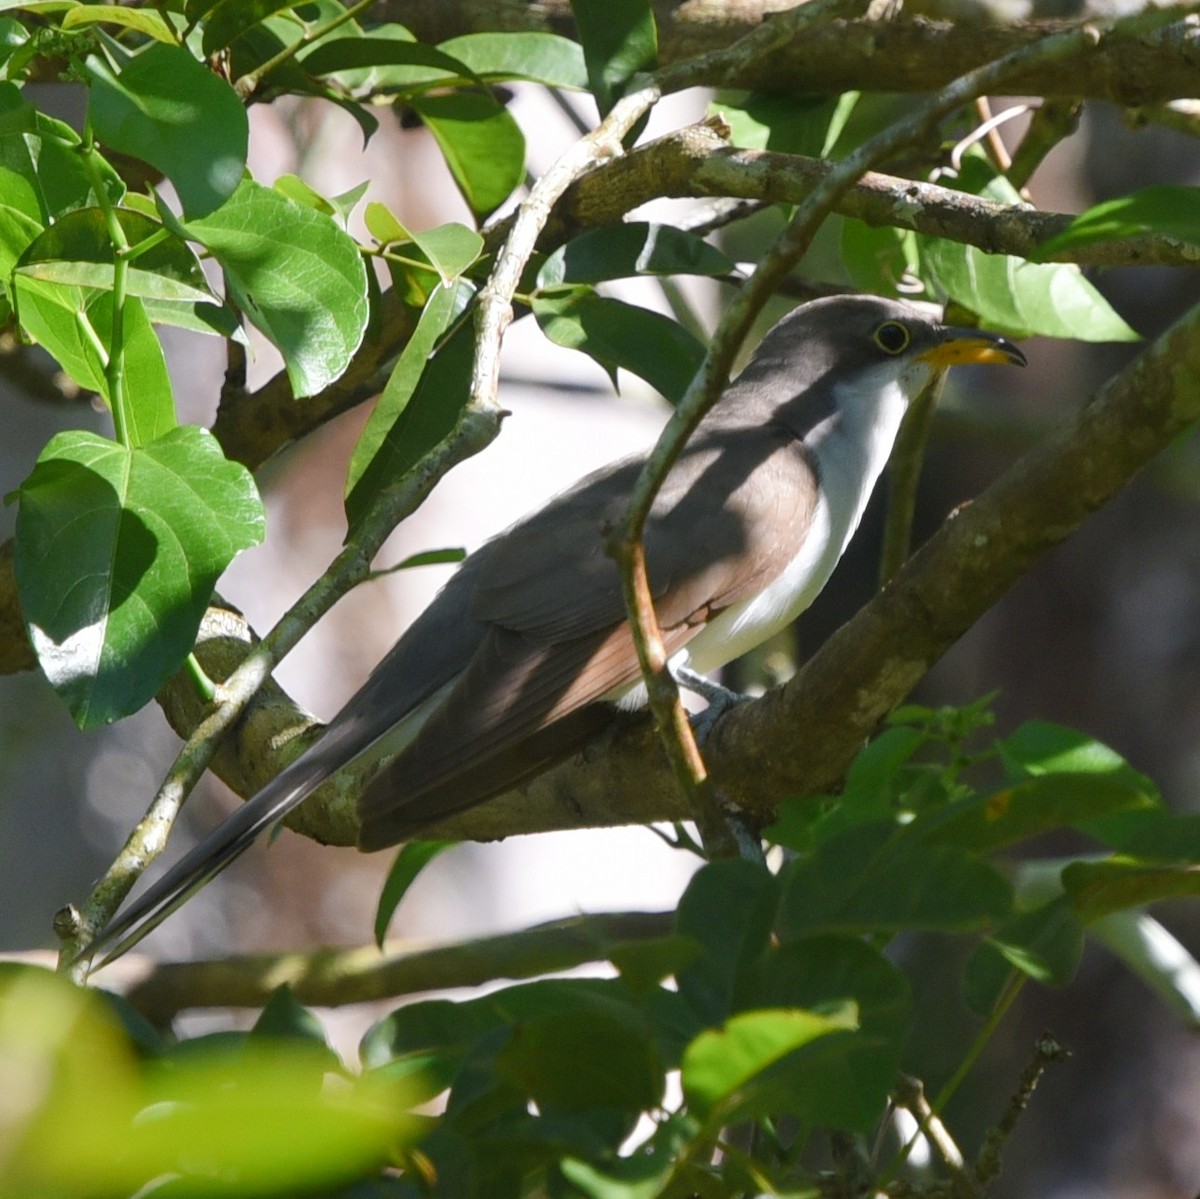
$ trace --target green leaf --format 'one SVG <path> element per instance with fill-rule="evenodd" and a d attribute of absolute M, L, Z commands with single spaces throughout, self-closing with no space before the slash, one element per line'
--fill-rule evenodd
<path fill-rule="evenodd" d="M 447 94 L 414 96 L 409 102 L 438 143 L 455 182 L 471 210 L 478 216 L 487 216 L 505 201 L 524 179 L 525 141 L 519 126 L 509 112 L 489 94 L 465 91 Z"/>
<path fill-rule="evenodd" d="M 939 239 L 920 239 L 923 259 L 949 297 L 978 315 L 988 327 L 1018 338 L 1036 335 L 1075 339 L 1092 342 L 1133 341 L 1140 339 L 1073 264 L 1038 264 L 1013 256 L 987 253 L 975 247 Z"/>
<path fill-rule="evenodd" d="M 549 1115 L 601 1110 L 607 1110 L 637 1115 L 660 1104 L 664 1086 L 664 1070 L 642 1019 L 634 1009 L 607 1005 L 547 1012 L 535 1018 L 523 1020 L 514 1027 L 510 1041 L 495 1059 L 498 1076 L 517 1086 L 537 1105 L 540 1112 Z"/>
<path fill-rule="evenodd" d="M 261 540 L 265 518 L 250 472 L 224 458 L 215 439 L 203 429 L 180 426 L 154 442 L 131 450 L 92 433 L 76 431 L 56 435 L 43 451 L 32 474 L 20 488 L 14 565 L 25 622 L 43 670 L 82 728 L 91 728 L 127 715 L 147 703 L 189 654 L 216 579 L 237 553 Z"/>
<path fill-rule="evenodd" d="M 1019 914 L 1003 925 L 968 959 L 963 976 L 964 998 L 972 1010 L 985 1017 L 993 1012 L 1014 968 L 1048 986 L 1066 986 L 1076 974 L 1084 946 L 1084 930 L 1067 897 L 1062 895 L 1032 911 Z"/>
<path fill-rule="evenodd" d="M 375 68 L 412 68 L 374 74 L 371 81 L 375 87 L 404 91 L 408 88 L 423 89 L 435 84 L 441 87 L 480 84 L 479 80 L 463 62 L 442 50 L 416 41 L 408 30 L 397 24 L 385 24 L 363 35 L 353 37 L 326 39 L 298 57 L 299 65 L 311 75 L 326 76 Z"/>
<path fill-rule="evenodd" d="M 1006 880 L 989 864 L 954 846 L 910 844 L 890 823 L 853 828 L 821 844 L 814 853 L 795 859 L 781 874 L 783 888 L 778 925 L 781 937 L 789 939 L 816 931 L 895 932 L 916 929 L 963 932 L 1003 921 L 1012 910 L 1012 889 Z"/>
<path fill-rule="evenodd" d="M 833 97 L 782 95 L 752 92 L 738 98 L 722 95 L 710 107 L 710 111 L 721 114 L 730 125 L 733 144 L 747 149 L 766 150 L 825 159 L 830 155 L 858 101 L 859 92 L 849 92 Z"/>
<path fill-rule="evenodd" d="M 112 293 L 40 280 L 18 271 L 14 277 L 20 322 L 25 331 L 55 357 L 66 372 L 83 388 L 96 392 L 113 405 L 105 369 L 111 350 L 113 319 Z M 175 427 L 176 418 L 169 376 L 161 346 L 139 298 L 128 296 L 123 307 L 124 387 L 124 436 L 134 447 L 151 441 Z"/>
<path fill-rule="evenodd" d="M 50 282 L 102 290 L 112 290 L 115 252 L 100 208 L 85 208 L 64 215 L 27 247 L 17 268 L 20 275 Z M 127 269 L 126 294 L 169 303 L 213 303 L 215 299 L 194 251 L 180 238 L 166 233 L 161 223 L 129 209 L 119 208 L 116 214 L 130 247 L 155 237 L 155 245 L 132 258 Z"/>
<path fill-rule="evenodd" d="M 790 1054 L 831 1033 L 857 1030 L 857 1011 L 853 1002 L 841 1001 L 820 1013 L 797 1008 L 747 1012 L 732 1017 L 718 1030 L 705 1031 L 689 1045 L 683 1057 L 681 1077 L 685 1098 L 691 1112 L 706 1122 L 725 1123 L 755 1103 L 754 1084 L 763 1073 Z"/>
<path fill-rule="evenodd" d="M 851 283 L 862 290 L 883 295 L 900 296 L 900 283 L 918 278 L 920 266 L 916 237 L 911 231 L 898 229 L 891 226 L 872 226 L 853 218 L 846 217 L 841 219 L 841 259 Z"/>
<path fill-rule="evenodd" d="M 41 113 L 25 102 L 19 90 L 10 83 L 0 82 L 0 120 L 4 121 L 3 133 L 0 137 L 0 193 L 5 203 L 45 226 L 65 213 L 77 208 L 95 206 L 98 201 L 78 150 L 79 137 L 70 127 Z M 119 204 L 125 193 L 124 184 L 113 168 L 98 153 L 93 160 L 109 200 Z"/>
<path fill-rule="evenodd" d="M 1155 808 L 1141 808 L 1089 821 L 1083 828 L 1089 834 L 1124 855 L 1152 862 L 1200 863 L 1200 813 L 1177 813 Z"/>
<path fill-rule="evenodd" d="M 997 750 L 1007 768 L 1019 776 L 1072 773 L 1117 777 L 1140 786 L 1149 794 L 1157 797 L 1158 792 L 1151 780 L 1137 772 L 1112 748 L 1077 730 L 1045 721 L 1029 721 L 1017 728 L 1012 735 L 997 742 Z"/>
<path fill-rule="evenodd" d="M 918 237 L 923 263 L 953 300 L 977 314 L 990 327 L 1015 337 L 1039 335 L 1097 342 L 1138 340 L 1138 334 L 1127 325 L 1074 264 L 1038 264 L 1019 257 L 987 253 L 975 247 L 941 239 Z M 1023 203 L 1019 193 L 1001 176 L 997 176 L 978 158 L 966 159 L 960 181 L 964 189 L 1016 207 Z"/>
<path fill-rule="evenodd" d="M 352 525 L 359 521 L 382 486 L 402 476 L 449 431 L 465 400 L 474 345 L 470 329 L 463 327 L 435 354 L 435 347 L 450 323 L 461 313 L 471 294 L 470 288 L 441 285 L 432 294 L 413 333 L 400 356 L 351 456 L 345 491 L 346 511 Z M 415 397 L 421 410 L 409 411 Z"/>
<path fill-rule="evenodd" d="M 588 354 L 615 380 L 616 368 L 623 368 L 645 380 L 671 403 L 679 402 L 703 360 L 705 349 L 700 340 L 678 323 L 656 312 L 609 297 L 600 296 L 583 287 L 536 293 L 531 306 L 542 331 L 553 343 Z"/>
<path fill-rule="evenodd" d="M 857 937 L 823 935 L 802 938 L 773 948 L 755 967 L 742 1004 L 748 1010 L 783 1007 L 800 1008 L 819 1013 L 838 1012 L 846 1004 L 853 1004 L 858 1014 L 858 1032 L 834 1034 L 819 1040 L 782 1068 L 774 1101 L 776 1111 L 789 1112 L 807 1123 L 866 1132 L 876 1127 L 885 1107 L 909 1032 L 912 1000 L 903 974 L 874 948 Z"/>
<path fill-rule="evenodd" d="M 1200 895 L 1200 867 L 1147 864 L 1135 859 L 1112 858 L 1099 862 L 1073 862 L 1063 870 L 1062 879 L 1065 890 L 1070 895 L 1079 918 L 1086 924 L 1111 913 L 1166 899 Z"/>
<path fill-rule="evenodd" d="M 437 856 L 457 842 L 444 841 L 410 841 L 401 848 L 389 872 L 381 892 L 374 923 L 374 935 L 376 944 L 382 949 L 390 922 L 397 908 L 410 887 L 424 868 Z"/>
<path fill-rule="evenodd" d="M 61 24 L 63 31 L 100 23 L 112 24 L 135 30 L 160 42 L 172 45 L 176 44 L 176 37 L 171 27 L 158 12 L 119 5 L 89 4 L 78 4 L 67 11 Z"/>
<path fill-rule="evenodd" d="M 0 289 L 7 290 L 9 276 L 19 258 L 44 229 L 39 221 L 8 205 L 0 204 Z"/>
<path fill-rule="evenodd" d="M 315 394 L 341 376 L 361 343 L 368 317 L 365 267 L 355 243 L 329 216 L 304 206 L 250 180 L 243 180 L 231 199 L 207 217 L 180 225 L 164 211 L 165 223 L 208 248 L 224 270 L 230 293 L 247 318 L 281 351 L 293 392 L 298 398 Z"/>
<path fill-rule="evenodd" d="M 1142 189 L 1131 194 L 1093 206 L 1075 218 L 1068 227 L 1039 246 L 1035 258 L 1040 261 L 1056 254 L 1099 243 L 1141 236 L 1150 233 L 1173 238 L 1190 245 L 1200 245 L 1200 187 L 1160 185 Z"/>
<path fill-rule="evenodd" d="M 919 818 L 905 830 L 904 838 L 931 844 L 958 846 L 976 853 L 988 853 L 1049 831 L 1069 827 L 1087 827 L 1087 822 L 1110 814 L 1151 807 L 1153 801 L 1137 781 L 1117 776 L 1044 773 L 986 796 L 976 795 L 957 801 L 942 811 Z"/>
<path fill-rule="evenodd" d="M 425 360 L 407 346 L 378 404 L 387 411 L 377 419 L 373 413 L 353 453 L 346 495 L 346 512 L 353 530 L 381 491 L 401 478 L 453 430 L 470 390 L 470 373 L 475 356 L 475 337 L 469 324 L 464 322 Z M 434 310 L 429 328 L 436 329 L 442 317 Z"/>
<path fill-rule="evenodd" d="M 768 947 L 778 899 L 777 881 L 765 868 L 743 860 L 711 862 L 693 876 L 678 904 L 676 932 L 701 944 L 704 954 L 677 974 L 678 992 L 706 1023 L 719 1024 L 735 1009 L 748 972 Z"/>
<path fill-rule="evenodd" d="M 205 56 L 210 57 L 232 45 L 242 34 L 281 10 L 294 8 L 294 0 L 238 0 L 238 3 L 215 3 L 208 6 L 203 27 L 202 49 Z"/>
<path fill-rule="evenodd" d="M 224 203 L 234 192 L 242 178 L 247 156 L 248 122 L 243 104 L 231 87 L 180 47 L 154 43 L 128 62 L 118 76 L 100 57 L 89 57 L 86 68 L 90 82 L 89 118 L 98 139 L 112 148 L 140 159 L 162 171 L 174 184 L 188 218 L 204 217 Z"/>
<path fill-rule="evenodd" d="M 587 75 L 582 48 L 577 43 L 555 34 L 539 32 L 485 32 L 460 36 L 440 43 L 438 49 L 466 66 L 478 78 L 487 82 L 500 82 L 508 80 L 526 80 L 558 88 L 581 90 L 587 87 Z"/>
<path fill-rule="evenodd" d="M 643 222 L 631 222 L 590 231 L 574 238 L 549 256 L 538 273 L 537 284 L 540 289 L 566 284 L 588 284 L 639 275 L 668 275 L 683 274 L 723 276 L 733 271 L 736 265 L 722 252 L 695 235 L 668 225 Z"/>
<path fill-rule="evenodd" d="M 638 73 L 653 70 L 657 60 L 657 33 L 653 13 L 648 0 L 571 0 L 576 28 L 582 44 L 589 86 L 596 100 L 601 116 L 605 116 L 624 92 L 626 84 Z"/>

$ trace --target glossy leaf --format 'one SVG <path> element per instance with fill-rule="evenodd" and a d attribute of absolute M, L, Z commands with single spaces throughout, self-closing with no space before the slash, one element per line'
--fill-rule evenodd
<path fill-rule="evenodd" d="M 575 42 L 552 33 L 515 31 L 502 33 L 484 32 L 459 36 L 440 43 L 437 49 L 462 63 L 479 78 L 488 82 L 511 80 L 526 80 L 564 89 L 581 90 L 587 87 L 587 75 L 582 48 Z"/>
<path fill-rule="evenodd" d="M 242 178 L 247 154 L 248 124 L 244 106 L 232 88 L 182 48 L 155 43 L 131 59 L 117 75 L 103 59 L 94 56 L 86 63 L 90 84 L 89 119 L 101 143 L 142 160 L 161 170 L 173 182 L 188 218 L 204 217 L 223 204 L 234 192 Z"/>
<path fill-rule="evenodd" d="M 163 43 L 173 45 L 177 42 L 173 30 L 160 13 L 152 10 L 130 8 L 124 5 L 78 4 L 65 13 L 61 26 L 64 31 L 99 23 L 111 24 L 134 30 Z"/>
<path fill-rule="evenodd" d="M 365 267 L 354 241 L 329 217 L 251 181 L 244 179 L 231 199 L 208 217 L 179 226 L 166 212 L 163 218 L 183 235 L 206 246 L 224 269 L 230 293 L 244 314 L 282 353 L 294 394 L 299 398 L 314 394 L 340 377 L 361 343 L 368 317 Z"/>
<path fill-rule="evenodd" d="M 437 142 L 456 184 L 471 210 L 478 216 L 486 216 L 502 204 L 524 180 L 525 138 L 511 114 L 488 93 L 464 92 L 412 97 L 410 103 Z"/>
<path fill-rule="evenodd" d="M 830 1033 L 852 1031 L 858 1027 L 856 1006 L 845 1000 L 820 1013 L 796 1008 L 747 1012 L 729 1018 L 720 1029 L 703 1032 L 686 1050 L 682 1064 L 681 1080 L 688 1107 L 699 1119 L 724 1121 L 754 1103 L 754 1084 L 759 1076 L 793 1052 Z"/>
<path fill-rule="evenodd" d="M 1039 335 L 1097 342 L 1138 340 L 1138 336 L 1114 310 L 1074 264 L 1040 264 L 1010 255 L 990 254 L 973 246 L 936 238 L 918 238 L 923 263 L 953 300 L 977 314 L 988 327 L 1018 338 Z M 1006 204 L 1021 205 L 1021 197 L 1003 177 L 993 176 L 980 160 L 971 158 L 964 163 L 962 182 L 966 189 Z"/>
<path fill-rule="evenodd" d="M 555 344 L 582 351 L 601 365 L 615 382 L 617 368 L 623 368 L 642 378 L 673 404 L 682 397 L 703 360 L 705 350 L 701 342 L 684 327 L 656 312 L 597 294 L 583 287 L 536 293 L 532 306 L 542 332 Z"/>
<path fill-rule="evenodd" d="M 1068 227 L 1039 246 L 1036 258 L 1041 260 L 1053 255 L 1099 243 L 1135 237 L 1150 233 L 1173 238 L 1191 245 L 1200 245 L 1200 188 L 1160 184 L 1094 206 L 1075 218 Z"/>
<path fill-rule="evenodd" d="M 211 56 L 228 47 L 245 32 L 277 12 L 294 7 L 294 0 L 238 0 L 237 3 L 217 3 L 210 6 L 203 24 L 202 50 L 206 56 Z"/>
<path fill-rule="evenodd" d="M 449 86 L 456 83 L 473 84 L 479 82 L 462 61 L 440 49 L 416 41 L 411 33 L 402 26 L 387 23 L 362 36 L 326 39 L 297 57 L 299 64 L 312 75 L 324 76 L 381 67 L 412 68 L 387 74 L 376 73 L 373 79 L 375 86 L 389 86 L 401 90 L 410 87 Z"/>
<path fill-rule="evenodd" d="M 1018 338 L 1037 335 L 1095 342 L 1139 340 L 1135 333 L 1073 264 L 1037 264 L 1013 256 L 989 254 L 973 246 L 929 238 L 922 243 L 923 261 L 952 299 L 978 315 L 988 327 Z"/>
<path fill-rule="evenodd" d="M 263 509 L 251 476 L 241 465 L 225 460 L 216 441 L 204 429 L 181 427 L 140 448 L 131 449 L 82 430 L 57 435 L 44 449 L 33 472 L 19 490 L 15 566 L 24 619 L 43 670 L 82 728 L 117 720 L 146 704 L 189 653 L 216 579 L 239 551 L 259 542 L 263 533 Z"/>
<path fill-rule="evenodd" d="M 115 252 L 100 208 L 86 208 L 66 214 L 31 243 L 22 255 L 18 269 L 23 277 L 102 290 L 112 290 Z M 193 249 L 176 236 L 161 237 L 163 230 L 161 223 L 129 209 L 117 209 L 117 217 L 130 246 L 153 237 L 161 240 L 128 263 L 125 292 L 132 296 L 171 303 L 212 303 L 216 301 Z"/>
<path fill-rule="evenodd" d="M 583 47 L 589 87 L 595 97 L 601 116 L 606 115 L 623 93 L 628 82 L 638 73 L 653 70 L 657 59 L 657 30 L 649 0 L 571 0 L 576 28 Z"/>
<path fill-rule="evenodd" d="M 552 253 L 538 272 L 537 283 L 540 289 L 565 284 L 589 284 L 638 275 L 668 275 L 683 274 L 723 276 L 733 271 L 736 266 L 728 256 L 695 235 L 668 225 L 643 222 L 631 222 L 586 232 Z"/>
<path fill-rule="evenodd" d="M 345 489 L 346 510 L 352 524 L 361 518 L 379 488 L 400 477 L 452 427 L 451 412 L 455 417 L 465 401 L 473 344 L 469 328 L 458 331 L 452 343 L 443 346 L 435 356 L 434 349 L 471 294 L 469 289 L 443 285 L 433 292 L 361 434 L 352 454 Z M 422 418 L 426 404 L 444 414 L 422 430 Z M 414 396 L 422 406 L 422 414 L 408 412 Z"/>

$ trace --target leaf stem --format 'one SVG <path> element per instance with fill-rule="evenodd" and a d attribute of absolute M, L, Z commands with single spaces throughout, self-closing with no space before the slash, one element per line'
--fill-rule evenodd
<path fill-rule="evenodd" d="M 108 393 L 107 397 L 112 414 L 116 438 L 124 447 L 131 448 L 133 424 L 126 406 L 124 359 L 125 305 L 128 283 L 129 243 L 113 203 L 106 190 L 97 162 L 98 156 L 91 127 L 89 122 L 85 127 L 81 147 L 83 164 L 104 219 L 106 230 L 113 248 L 112 323 L 106 362 L 104 368 Z"/>

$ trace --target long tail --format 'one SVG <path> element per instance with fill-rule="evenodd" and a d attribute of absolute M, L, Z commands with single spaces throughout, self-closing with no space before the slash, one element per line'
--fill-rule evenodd
<path fill-rule="evenodd" d="M 97 968 L 117 958 L 141 940 L 245 851 L 257 838 L 284 818 L 335 772 L 367 748 L 376 738 L 358 726 L 330 727 L 322 737 L 173 866 L 139 898 L 107 926 L 81 952 L 80 956 L 104 955 L 92 968 Z"/>

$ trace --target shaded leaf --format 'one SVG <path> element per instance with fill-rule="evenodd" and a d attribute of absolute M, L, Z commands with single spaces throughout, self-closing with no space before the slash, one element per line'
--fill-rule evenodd
<path fill-rule="evenodd" d="M 188 217 L 203 217 L 221 205 L 235 192 L 246 164 L 249 125 L 243 104 L 230 86 L 178 46 L 154 43 L 128 61 L 118 75 L 97 55 L 88 59 L 86 67 L 90 83 L 89 119 L 101 143 L 142 160 L 162 171 L 173 182 Z"/>
<path fill-rule="evenodd" d="M 809 1123 L 866 1132 L 876 1127 L 892 1087 L 909 1030 L 911 999 L 904 975 L 871 946 L 857 937 L 821 935 L 801 938 L 773 948 L 754 968 L 743 1006 L 749 1009 L 795 1007 L 820 1013 L 840 1010 L 843 1004 L 853 1004 L 858 1012 L 858 1033 L 831 1033 L 781 1065 L 773 1110 L 788 1112 Z"/>
<path fill-rule="evenodd" d="M 815 852 L 796 859 L 781 872 L 783 888 L 778 925 L 781 936 L 789 938 L 819 930 L 895 932 L 917 928 L 946 931 L 963 931 L 995 924 L 1009 915 L 1012 907 L 1012 887 L 991 865 L 955 846 L 912 844 L 889 823 L 853 828 L 821 844 Z"/>
<path fill-rule="evenodd" d="M 1166 899 L 1200 895 L 1200 867 L 1147 864 L 1134 859 L 1111 858 L 1100 862 L 1074 862 L 1063 869 L 1062 884 L 1073 902 L 1079 917 L 1085 924 L 1112 913 Z"/>
<path fill-rule="evenodd" d="M 433 292 L 412 335 L 401 354 L 351 456 L 345 491 L 346 512 L 353 526 L 362 517 L 382 486 L 399 478 L 448 433 L 467 396 L 466 390 L 474 345 L 470 329 L 462 326 L 435 355 L 434 348 L 453 320 L 460 315 L 472 293 L 469 288 L 442 285 Z M 408 411 L 415 398 L 421 411 Z"/>
<path fill-rule="evenodd" d="M 764 868 L 743 860 L 709 863 L 692 877 L 678 905 L 676 932 L 702 945 L 703 954 L 676 975 L 679 992 L 690 1006 L 707 1024 L 720 1024 L 736 1007 L 749 970 L 768 947 L 778 899 L 777 879 Z"/>
<path fill-rule="evenodd" d="M 618 367 L 638 375 L 674 404 L 682 397 L 704 358 L 705 349 L 701 342 L 684 327 L 654 311 L 595 294 L 591 289 L 572 288 L 534 294 L 532 306 L 542 332 L 555 344 L 582 351 L 595 360 L 614 379 Z"/>
<path fill-rule="evenodd" d="M 594 283 L 643 274 L 664 275 L 685 274 L 723 276 L 734 270 L 735 265 L 729 257 L 694 234 L 668 225 L 644 222 L 630 222 L 590 231 L 573 239 L 550 255 L 538 272 L 537 283 L 540 289 L 564 284 Z"/>
<path fill-rule="evenodd" d="M 649 0 L 571 0 L 576 29 L 583 47 L 589 87 L 595 98 L 601 116 L 605 116 L 624 92 L 626 84 L 638 73 L 652 70 L 657 60 L 657 30 Z"/>

